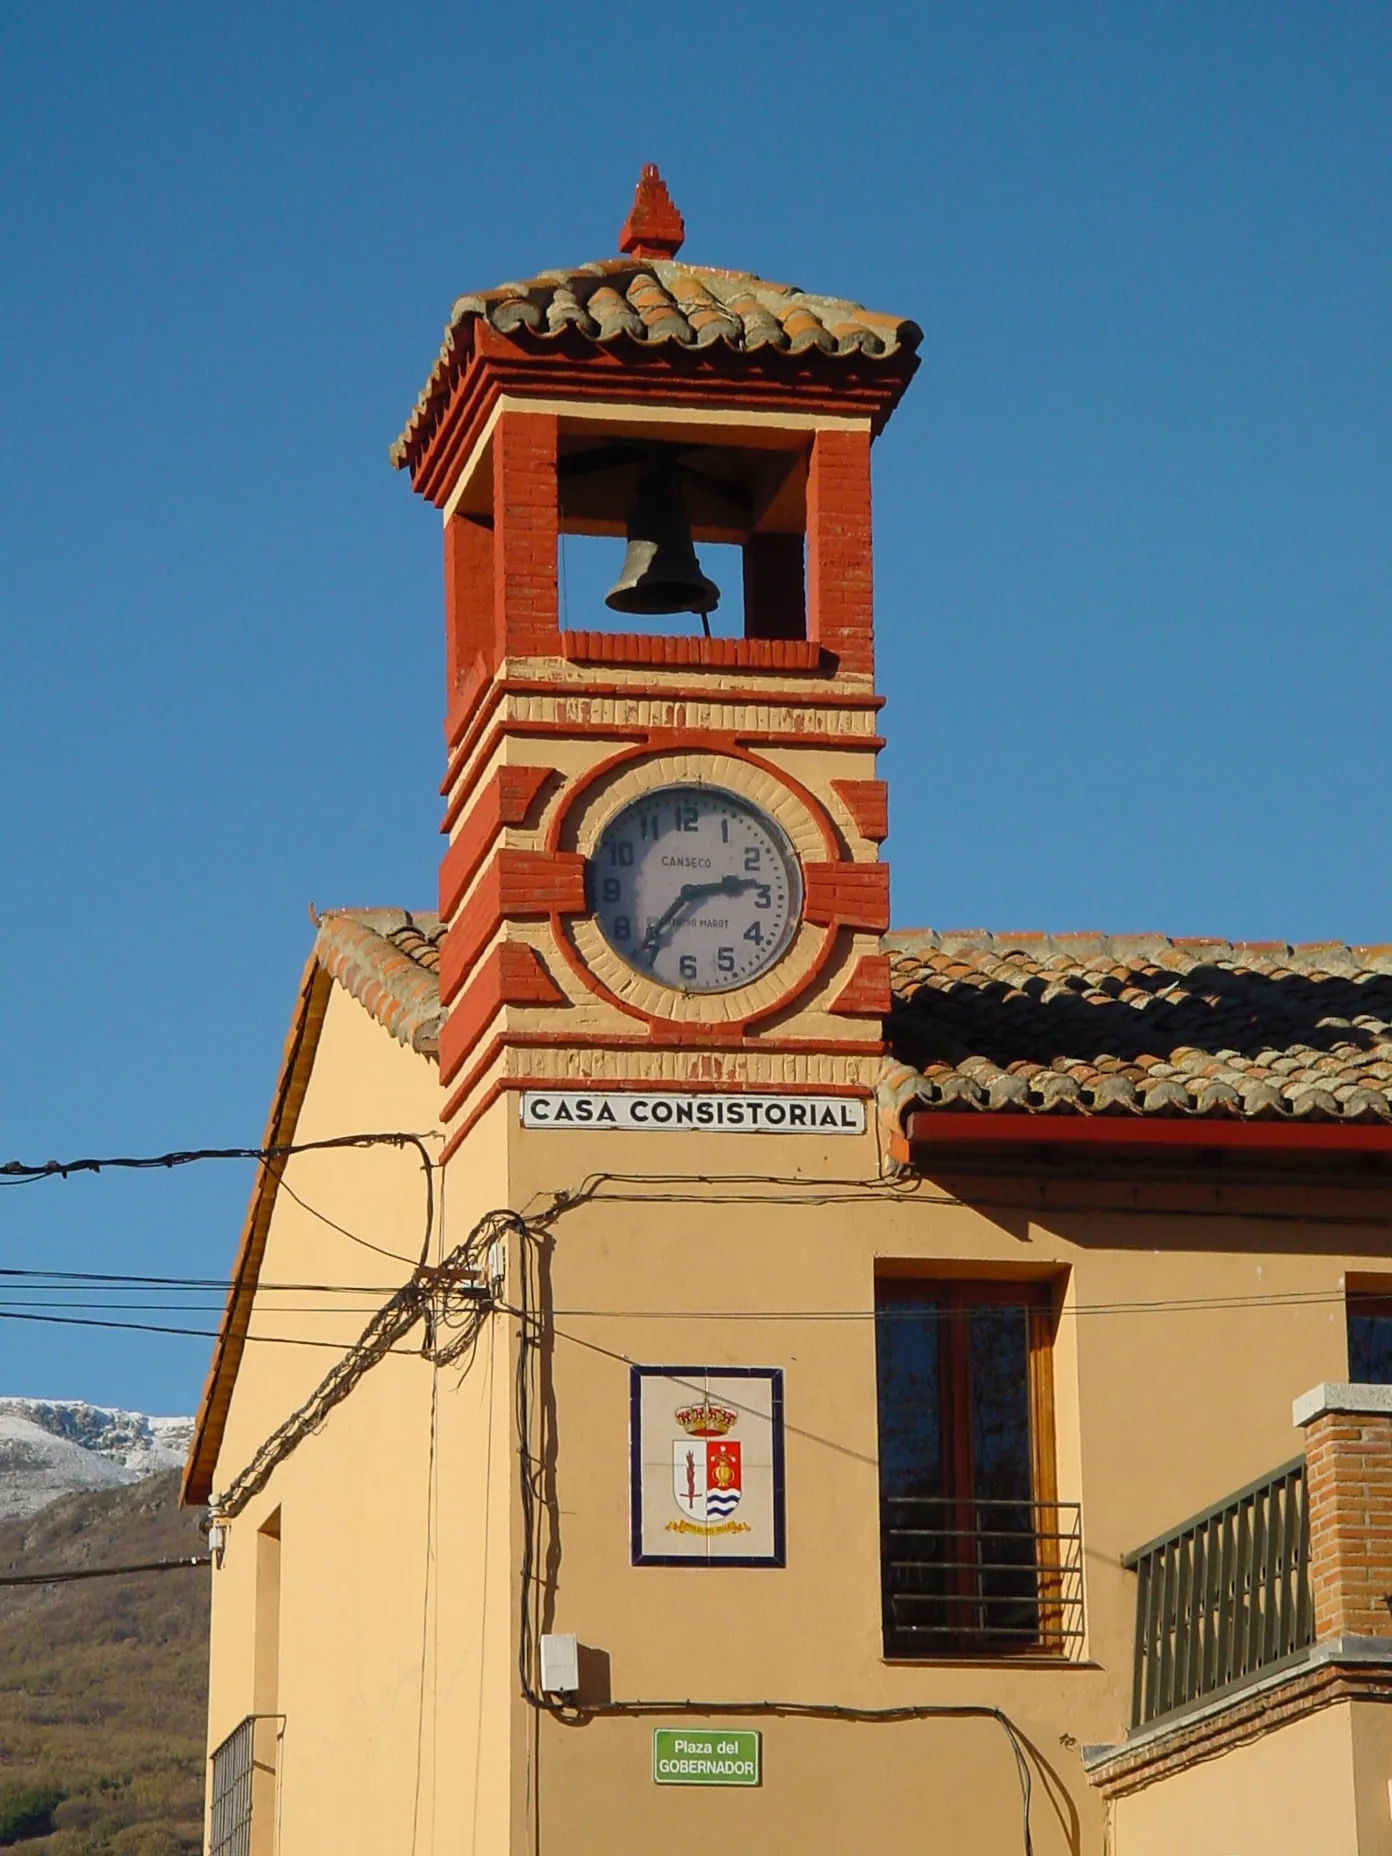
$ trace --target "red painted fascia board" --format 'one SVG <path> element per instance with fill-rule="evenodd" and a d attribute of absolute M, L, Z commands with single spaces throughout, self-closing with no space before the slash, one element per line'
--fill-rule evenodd
<path fill-rule="evenodd" d="M 1392 1125 L 1191 1120 L 1176 1117 L 1150 1120 L 1129 1117 L 1067 1116 L 912 1110 L 907 1119 L 907 1137 L 911 1147 L 1019 1147 L 1040 1146 L 1150 1149 L 1309 1153 L 1392 1153 Z"/>

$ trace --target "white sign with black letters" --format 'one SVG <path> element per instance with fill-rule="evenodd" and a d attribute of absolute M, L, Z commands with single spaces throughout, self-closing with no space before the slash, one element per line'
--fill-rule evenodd
<path fill-rule="evenodd" d="M 866 1103 L 859 1097 L 779 1094 L 527 1090 L 521 1094 L 521 1122 L 528 1129 L 733 1132 L 782 1134 L 855 1135 L 865 1133 Z"/>

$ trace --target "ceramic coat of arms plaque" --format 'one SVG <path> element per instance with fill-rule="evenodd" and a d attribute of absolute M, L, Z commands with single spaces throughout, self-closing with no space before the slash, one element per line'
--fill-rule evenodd
<path fill-rule="evenodd" d="M 778 1566 L 784 1565 L 783 1450 L 783 1375 L 778 1368 L 633 1366 L 631 1376 L 631 1523 L 633 1564 Z"/>

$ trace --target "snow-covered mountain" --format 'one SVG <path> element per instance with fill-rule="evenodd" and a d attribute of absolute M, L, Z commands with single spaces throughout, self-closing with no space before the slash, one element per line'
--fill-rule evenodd
<path fill-rule="evenodd" d="M 191 1417 L 156 1417 L 74 1401 L 0 1397 L 0 1520 L 27 1515 L 68 1492 L 135 1482 L 160 1471 L 183 1466 L 192 1433 Z"/>

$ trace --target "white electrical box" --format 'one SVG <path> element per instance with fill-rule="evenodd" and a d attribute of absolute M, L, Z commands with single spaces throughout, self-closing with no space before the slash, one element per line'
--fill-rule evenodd
<path fill-rule="evenodd" d="M 542 1693 L 567 1695 L 578 1692 L 578 1644 L 576 1635 L 549 1633 L 540 1636 L 540 1672 Z"/>

